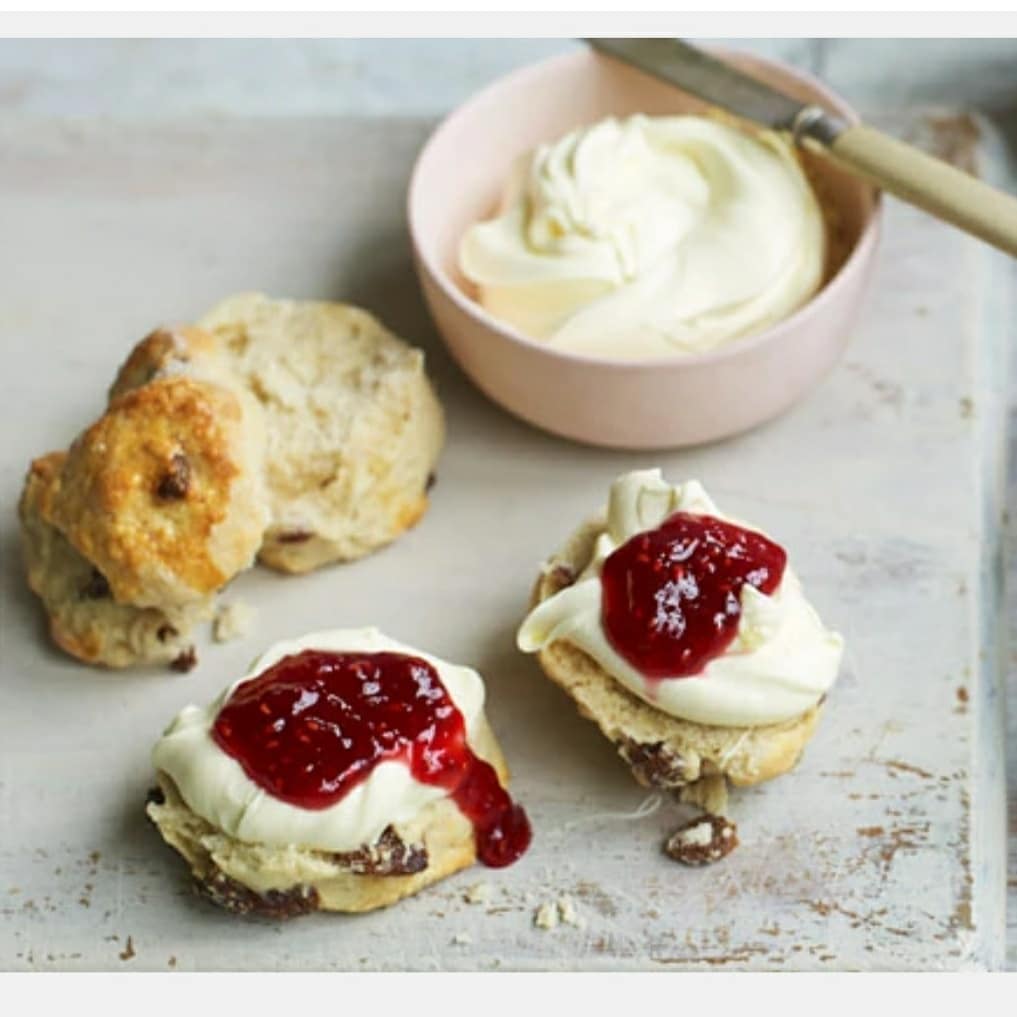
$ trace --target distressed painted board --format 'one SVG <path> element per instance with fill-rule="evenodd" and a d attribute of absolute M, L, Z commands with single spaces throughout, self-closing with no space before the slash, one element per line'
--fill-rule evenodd
<path fill-rule="evenodd" d="M 1004 614 L 1009 630 L 1006 664 L 1007 772 L 1008 824 L 1007 907 L 1007 971 L 1017 971 L 1017 390 L 1017 327 L 1011 325 L 1011 333 L 1007 471 L 1006 522 L 1006 595 Z M 1017 263 L 1011 266 L 1011 286 L 1017 286 Z"/>
<path fill-rule="evenodd" d="M 890 203 L 876 286 L 843 362 L 806 402 L 754 433 L 697 450 L 651 456 L 586 449 L 539 433 L 484 401 L 446 357 L 425 316 L 412 274 L 402 212 L 409 166 L 430 125 L 417 119 L 225 121 L 128 128 L 101 123 L 0 125 L 0 401 L 2 408 L 2 659 L 0 679 L 0 969 L 927 969 L 999 966 L 1004 955 L 1004 836 L 998 604 L 1002 385 L 1000 260 L 979 245 L 905 207 Z M 425 349 L 448 414 L 450 434 L 429 514 L 411 534 L 368 560 L 294 579 L 255 569 L 228 588 L 260 611 L 256 632 L 239 643 L 202 647 L 195 671 L 107 674 L 70 662 L 47 645 L 40 611 L 21 580 L 13 508 L 28 459 L 64 444 L 100 410 L 105 389 L 130 344 L 158 323 L 191 318 L 228 292 L 252 287 L 279 295 L 347 298 L 364 304 Z M 492 716 L 537 832 L 531 853 L 510 870 L 465 872 L 391 910 L 360 917 L 310 916 L 287 926 L 234 920 L 209 908 L 190 893 L 183 868 L 143 817 L 151 743 L 182 704 L 213 697 L 266 643 L 320 627 L 368 624 L 484 672 Z M 660 853 L 661 840 L 686 813 L 635 785 L 609 746 L 512 642 L 538 564 L 601 499 L 615 474 L 657 464 L 673 479 L 698 477 L 730 513 L 753 521 L 785 543 L 815 605 L 848 639 L 847 661 L 818 734 L 792 776 L 733 796 L 743 846 L 720 866 L 682 869 Z M 536 929 L 535 909 L 564 895 L 575 901 L 576 923 Z M 490 885 L 489 903 L 468 903 L 464 892 L 479 881 Z"/>

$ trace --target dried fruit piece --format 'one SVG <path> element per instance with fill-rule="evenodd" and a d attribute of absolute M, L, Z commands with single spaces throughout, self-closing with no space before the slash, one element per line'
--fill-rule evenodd
<path fill-rule="evenodd" d="M 179 655 L 170 662 L 171 669 L 182 673 L 186 673 L 192 670 L 197 664 L 197 655 L 194 647 L 190 646 L 182 651 Z"/>
<path fill-rule="evenodd" d="M 178 635 L 178 631 L 175 627 L 168 623 L 167 623 L 160 626 L 156 633 L 157 637 L 160 642 L 166 642 L 174 638 Z"/>
<path fill-rule="evenodd" d="M 190 487 L 191 475 L 190 463 L 184 453 L 175 453 L 172 457 L 168 469 L 159 482 L 156 492 L 159 498 L 166 500 L 179 500 L 185 498 Z"/>
<path fill-rule="evenodd" d="M 669 837 L 664 846 L 665 854 L 683 864 L 696 866 L 714 863 L 726 856 L 738 846 L 737 829 L 733 822 L 722 816 L 705 814 L 681 826 Z"/>
<path fill-rule="evenodd" d="M 695 776 L 696 764 L 688 762 L 661 741 L 650 743 L 640 743 L 628 738 L 623 738 L 615 743 L 620 755 L 630 767 L 634 776 L 639 783 L 646 787 L 677 788 L 686 785 L 690 778 L 690 773 Z"/>
<path fill-rule="evenodd" d="M 217 905 L 235 914 L 252 915 L 274 919 L 288 919 L 316 911 L 319 907 L 319 895 L 313 887 L 300 885 L 284 890 L 269 890 L 261 895 L 221 872 L 217 870 L 205 879 L 196 879 L 196 885 L 199 892 Z"/>
<path fill-rule="evenodd" d="M 407 845 L 399 836 L 392 826 L 388 826 L 373 845 L 366 845 L 353 852 L 333 853 L 331 859 L 353 873 L 360 875 L 386 876 L 415 874 L 427 868 L 428 854 L 425 846 Z"/>
<path fill-rule="evenodd" d="M 550 577 L 551 583 L 555 592 L 570 586 L 575 582 L 576 578 L 575 570 L 569 565 L 561 562 L 553 564 L 550 573 Z"/>
<path fill-rule="evenodd" d="M 86 583 L 81 590 L 80 595 L 83 599 L 91 600 L 108 598 L 111 594 L 111 589 L 104 575 L 98 569 L 93 568 Z"/>

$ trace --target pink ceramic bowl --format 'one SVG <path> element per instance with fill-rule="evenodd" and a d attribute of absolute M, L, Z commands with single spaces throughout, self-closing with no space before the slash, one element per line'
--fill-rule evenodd
<path fill-rule="evenodd" d="M 578 51 L 527 67 L 498 80 L 451 114 L 433 133 L 418 158 L 409 189 L 408 214 L 417 270 L 430 311 L 452 355 L 482 391 L 511 412 L 548 431 L 590 444 L 633 449 L 669 448 L 704 442 L 741 432 L 781 413 L 818 383 L 836 362 L 849 338 L 873 265 L 880 225 L 879 198 L 871 187 L 816 159 L 815 165 L 825 206 L 833 208 L 841 237 L 850 253 L 835 275 L 810 302 L 783 322 L 710 353 L 645 360 L 607 360 L 556 351 L 496 320 L 473 299 L 471 286 L 457 268 L 457 249 L 463 233 L 473 222 L 490 217 L 499 201 L 509 167 L 520 153 L 610 115 L 702 112 L 705 107 L 691 96 L 618 62 L 588 51 Z M 749 55 L 727 52 L 719 54 L 785 91 L 857 120 L 850 107 L 815 80 L 790 67 Z"/>

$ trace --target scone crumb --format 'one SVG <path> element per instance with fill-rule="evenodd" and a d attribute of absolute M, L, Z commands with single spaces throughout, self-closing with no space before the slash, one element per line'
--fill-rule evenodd
<path fill-rule="evenodd" d="M 673 859 L 685 865 L 703 865 L 715 862 L 726 856 L 738 846 L 737 829 L 734 823 L 722 816 L 712 815 L 704 815 L 678 828 L 665 843 L 664 850 Z"/>
<path fill-rule="evenodd" d="M 453 935 L 451 942 L 454 945 L 459 945 L 463 946 L 472 944 L 473 941 L 471 936 L 467 933 L 460 932 Z"/>
<path fill-rule="evenodd" d="M 552 901 L 544 901 L 537 910 L 534 915 L 534 924 L 536 927 L 546 931 L 553 929 L 559 924 L 559 912 L 556 903 Z"/>
<path fill-rule="evenodd" d="M 713 815 L 722 816 L 727 811 L 728 801 L 727 781 L 722 773 L 703 777 L 684 787 L 679 792 L 679 797 L 682 802 L 697 806 L 705 812 Z"/>
<path fill-rule="evenodd" d="M 557 904 L 558 914 L 562 923 L 578 928 L 583 928 L 585 923 L 578 913 L 574 902 L 571 897 L 563 896 L 558 899 Z"/>
<path fill-rule="evenodd" d="M 490 902 L 492 898 L 492 886 L 487 883 L 481 882 L 472 885 L 465 890 L 464 897 L 466 902 L 472 904 L 485 904 Z"/>
<path fill-rule="evenodd" d="M 213 637 L 218 644 L 246 636 L 251 629 L 255 616 L 254 609 L 242 601 L 236 601 L 221 606 L 216 615 L 213 625 Z"/>

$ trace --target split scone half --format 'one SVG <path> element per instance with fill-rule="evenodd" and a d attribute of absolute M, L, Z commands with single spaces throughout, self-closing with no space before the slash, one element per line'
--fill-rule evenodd
<path fill-rule="evenodd" d="M 363 912 L 390 904 L 478 861 L 497 868 L 515 862 L 529 846 L 530 828 L 524 811 L 507 795 L 508 770 L 484 713 L 484 686 L 479 674 L 391 640 L 374 628 L 316 633 L 272 647 L 249 672 L 206 708 L 188 706 L 175 719 L 152 751 L 159 786 L 150 793 L 147 811 L 161 834 L 187 861 L 199 891 L 232 912 L 282 918 L 317 910 Z"/>
<path fill-rule="evenodd" d="M 542 569 L 533 593 L 531 610 L 518 632 L 519 648 L 537 654 L 542 670 L 574 700 L 581 714 L 596 723 L 643 786 L 679 791 L 681 798 L 719 816 L 727 809 L 727 785 L 750 786 L 785 773 L 794 766 L 815 729 L 825 696 L 837 676 L 842 652 L 841 636 L 827 630 L 805 598 L 783 550 L 762 534 L 724 516 L 696 481 L 671 487 L 656 469 L 626 473 L 612 485 L 607 512 L 584 523 Z"/>

